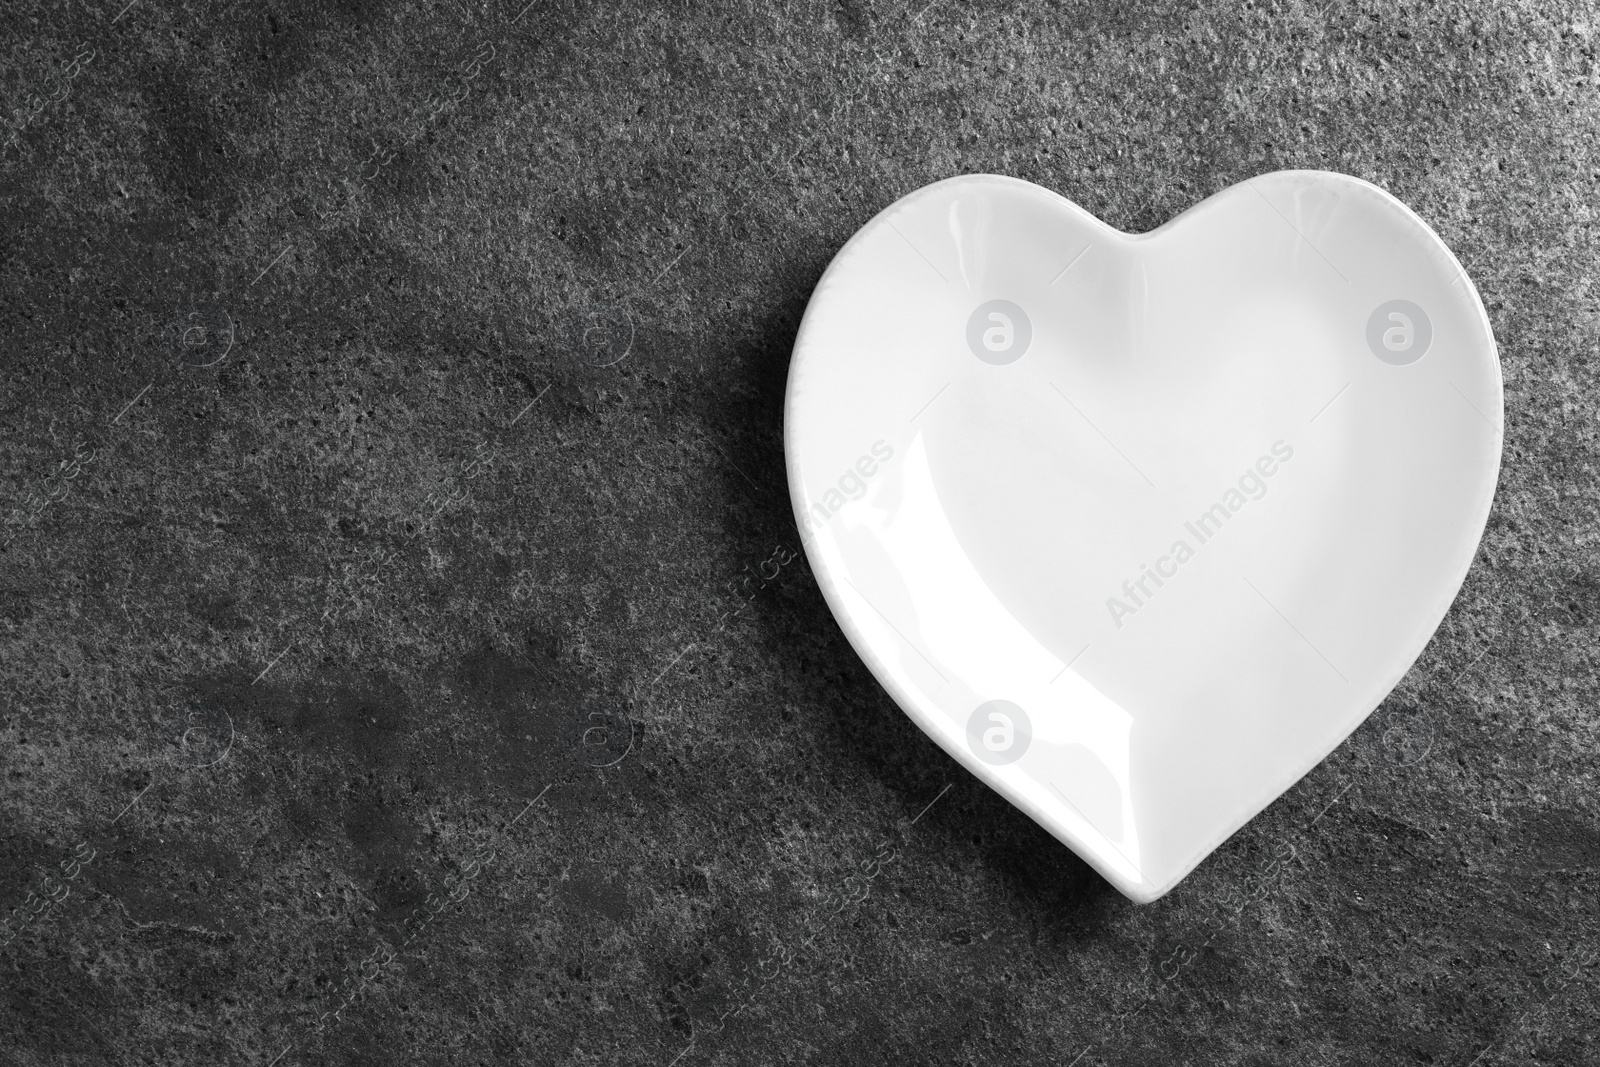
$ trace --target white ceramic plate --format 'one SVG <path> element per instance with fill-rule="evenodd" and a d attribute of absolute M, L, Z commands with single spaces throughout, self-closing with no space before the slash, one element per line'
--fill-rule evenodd
<path fill-rule="evenodd" d="M 1263 175 L 1219 193 L 1152 233 L 1133 236 L 1108 227 L 1062 197 L 1023 180 L 964 176 L 919 189 L 876 216 L 835 257 L 814 292 L 794 347 L 784 431 L 791 493 L 811 563 L 843 632 L 901 708 L 951 755 L 1059 838 L 1133 901 L 1153 901 L 1340 743 L 1383 699 L 1422 651 L 1463 582 L 1490 509 L 1501 451 L 1502 389 L 1494 338 L 1475 288 L 1449 250 L 1419 217 L 1376 186 L 1335 173 L 1300 171 Z"/>

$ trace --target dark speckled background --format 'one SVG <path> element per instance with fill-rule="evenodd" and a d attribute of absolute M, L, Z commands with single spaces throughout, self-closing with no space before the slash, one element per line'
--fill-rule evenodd
<path fill-rule="evenodd" d="M 1600 1064 L 1596 637 L 1597 33 L 1593 4 L 967 4 L 475 4 L 21 2 L 0 11 L 0 356 L 4 362 L 0 463 L 0 913 L 0 1064 L 559 1064 Z M 1379 183 L 1415 208 L 1457 251 L 1481 290 L 1502 349 L 1508 422 L 1501 488 L 1474 571 L 1432 646 L 1374 720 L 1158 904 L 1137 908 L 935 748 L 889 701 L 839 633 L 802 558 L 768 581 L 740 582 L 797 537 L 786 499 L 779 424 L 788 353 L 809 292 L 834 251 L 875 212 L 920 185 L 961 172 L 1005 172 L 1058 190 L 1118 227 L 1147 230 L 1233 182 L 1286 166 L 1338 169 Z"/>

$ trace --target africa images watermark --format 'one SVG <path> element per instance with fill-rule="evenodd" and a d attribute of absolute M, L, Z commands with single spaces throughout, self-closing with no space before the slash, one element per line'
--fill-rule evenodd
<path fill-rule="evenodd" d="M 206 700 L 190 702 L 163 725 L 169 750 L 184 769 L 199 770 L 216 766 L 224 761 L 232 749 L 235 737 L 232 719 L 224 710 Z M 37 889 L 30 890 L 22 903 L 12 909 L 0 923 L 0 948 L 4 948 L 28 931 L 39 931 L 44 925 L 60 920 L 76 880 L 98 855 L 98 849 L 82 838 L 72 847 L 71 854 L 57 863 L 59 873 L 47 871 Z M 157 782 L 157 775 L 152 774 L 151 778 L 111 821 L 102 833 L 109 833 L 139 802 Z"/>
<path fill-rule="evenodd" d="M 78 46 L 78 51 L 69 62 L 65 63 L 53 79 L 57 87 L 55 92 L 45 95 L 30 92 L 28 101 L 31 106 L 25 109 L 17 109 L 23 116 L 21 121 L 15 128 L 10 139 L 6 142 L 5 150 L 9 150 L 40 114 L 52 104 L 65 99 L 69 94 L 73 82 L 96 56 L 96 49 L 91 49 L 85 41 Z"/>
<path fill-rule="evenodd" d="M 1267 480 L 1279 471 L 1281 463 L 1287 463 L 1294 455 L 1293 447 L 1280 439 L 1271 446 L 1270 455 L 1262 455 L 1222 495 L 1220 501 L 1212 504 L 1194 519 L 1184 523 L 1184 528 L 1196 543 L 1193 547 L 1185 537 L 1176 540 L 1165 555 L 1158 557 L 1153 568 L 1141 562 L 1138 576 L 1122 583 L 1122 597 L 1114 596 L 1107 599 L 1106 606 L 1112 621 L 1119 630 L 1125 616 L 1133 616 L 1150 602 L 1167 581 L 1177 577 L 1180 567 L 1194 557 L 1198 547 L 1207 543 L 1220 532 L 1226 522 L 1249 502 L 1263 498 L 1268 492 Z"/>
<path fill-rule="evenodd" d="M 806 540 L 845 508 L 847 504 L 861 499 L 866 494 L 867 484 L 895 455 L 893 447 L 880 438 L 837 478 L 836 486 L 831 485 L 799 515 L 802 539 Z"/>

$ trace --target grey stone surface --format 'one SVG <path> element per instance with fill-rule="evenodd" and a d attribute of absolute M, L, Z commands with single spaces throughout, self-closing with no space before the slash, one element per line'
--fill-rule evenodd
<path fill-rule="evenodd" d="M 0 913 L 21 908 L 0 949 L 0 1061 L 9 1064 L 1577 1064 L 1598 1062 L 1596 683 L 1596 23 L 1594 5 L 1374 4 L 740 4 L 38 2 L 0 11 L 0 360 L 0 505 Z M 1508 426 L 1501 488 L 1478 561 L 1436 640 L 1377 717 L 1161 902 L 1139 909 L 946 757 L 893 707 L 839 633 L 802 558 L 740 584 L 798 543 L 785 492 L 779 423 L 788 352 L 810 289 L 833 252 L 874 212 L 924 183 L 962 172 L 1010 173 L 1058 190 L 1118 227 L 1147 230 L 1233 182 L 1286 166 L 1336 169 L 1378 182 L 1415 208 L 1458 252 L 1485 297 L 1505 363 Z"/>

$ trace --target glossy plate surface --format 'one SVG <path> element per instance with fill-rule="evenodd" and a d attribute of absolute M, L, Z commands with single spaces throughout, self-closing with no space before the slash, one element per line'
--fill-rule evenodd
<path fill-rule="evenodd" d="M 901 708 L 946 751 L 1069 846 L 1133 901 L 1153 901 L 1334 748 L 1378 705 L 1420 654 L 1463 582 L 1491 507 L 1502 443 L 1502 385 L 1494 340 L 1478 294 L 1451 252 L 1418 216 L 1376 186 L 1336 173 L 1299 171 L 1268 174 L 1224 190 L 1149 235 L 1125 235 L 1036 184 L 997 176 L 957 177 L 914 192 L 875 216 L 837 255 L 814 291 L 794 348 L 784 430 L 791 495 L 810 561 L 843 632 Z"/>

